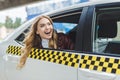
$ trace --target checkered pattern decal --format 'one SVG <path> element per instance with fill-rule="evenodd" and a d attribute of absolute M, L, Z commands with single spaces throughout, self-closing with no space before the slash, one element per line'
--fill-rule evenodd
<path fill-rule="evenodd" d="M 8 54 L 19 55 L 20 57 L 21 53 L 21 47 L 19 46 L 10 46 L 9 44 L 7 51 L 6 51 Z"/>
<path fill-rule="evenodd" d="M 35 59 L 42 60 L 54 63 L 61 64 L 68 66 L 69 66 L 77 68 L 81 68 L 86 69 L 93 70 L 101 72 L 111 73 L 116 74 L 120 74 L 120 59 L 113 58 L 109 57 L 102 56 L 90 55 L 81 55 L 68 52 L 60 51 L 49 50 L 41 49 L 35 49 L 33 48 L 28 57 L 31 58 Z M 21 47 L 17 46 L 8 46 L 7 53 L 10 54 L 17 55 L 21 55 Z"/>
<path fill-rule="evenodd" d="M 51 62 L 65 65 L 73 67 L 78 68 L 79 64 L 78 66 L 80 57 L 78 54 L 71 54 L 68 52 L 56 51 L 50 50 L 36 49 L 33 48 L 29 56 L 31 58 L 43 60 Z"/>
<path fill-rule="evenodd" d="M 58 51 L 50 50 L 40 49 L 36 49 L 32 48 L 32 50 L 29 55 L 28 57 L 30 58 L 42 60 L 55 63 L 60 64 L 61 64 L 73 67 L 78 68 L 79 66 L 80 55 L 68 52 Z M 21 47 L 15 46 L 9 46 L 7 50 L 7 53 L 15 55 L 20 55 L 21 54 L 20 51 Z"/>
<path fill-rule="evenodd" d="M 103 57 L 105 56 L 100 57 L 96 56 L 82 55 L 81 58 L 79 68 L 82 68 L 92 70 L 96 70 L 102 72 L 112 73 L 116 74 L 120 74 L 120 59 L 111 58 Z"/>

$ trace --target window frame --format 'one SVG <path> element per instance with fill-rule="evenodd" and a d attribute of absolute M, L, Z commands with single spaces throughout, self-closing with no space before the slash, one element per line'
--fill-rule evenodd
<path fill-rule="evenodd" d="M 68 15 L 68 14 L 72 16 L 72 14 L 71 13 L 74 13 L 74 14 L 77 13 L 77 14 L 80 14 L 82 11 L 83 8 L 75 8 L 75 9 L 73 9 L 71 8 L 70 10 L 64 11 L 60 13 L 54 13 L 54 14 L 51 14 L 47 16 L 50 16 L 53 19 L 53 18 L 62 17 L 62 14 L 63 16 L 66 16 L 66 13 Z M 15 40 L 18 44 L 22 44 L 16 40 L 17 38 Z M 79 18 L 78 18 L 78 24 L 79 24 L 79 18 L 81 17 L 79 16 Z M 23 32 L 20 35 L 25 33 Z M 58 50 L 58 49 L 54 49 L 54 50 Z M 65 50 L 65 51 L 69 51 L 69 50 Z M 47 48 L 48 50 L 49 48 Z M 54 19 L 53 22 L 54 22 Z M 78 27 L 76 26 L 76 27 Z M 73 50 L 73 51 L 75 51 Z M 77 44 L 77 43 L 76 43 Z M 75 48 L 76 49 L 76 48 Z M 70 50 L 71 51 L 71 50 Z"/>
<path fill-rule="evenodd" d="M 95 18 L 95 23 L 93 24 L 96 25 L 97 23 L 97 14 L 96 16 L 97 11 L 101 9 L 102 10 L 110 8 L 112 8 L 110 9 L 120 7 L 120 2 L 117 3 L 111 3 L 103 4 L 95 5 L 95 10 L 94 15 L 96 19 Z M 93 51 L 91 51 L 95 53 L 91 53 L 93 54 L 97 53 L 96 54 L 109 56 L 120 57 L 120 55 L 118 54 L 107 53 L 107 54 L 103 52 L 96 52 L 94 51 L 94 47 L 93 47 Z M 93 39 L 93 46 L 95 45 L 94 40 L 95 39 Z M 95 26 L 94 26 L 93 27 L 94 32 L 95 32 Z M 94 37 L 92 38 L 95 38 L 95 34 L 93 33 L 93 36 Z"/>

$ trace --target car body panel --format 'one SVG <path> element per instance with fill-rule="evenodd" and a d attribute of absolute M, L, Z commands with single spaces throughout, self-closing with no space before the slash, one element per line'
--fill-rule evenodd
<path fill-rule="evenodd" d="M 109 9 L 114 9 L 111 7 L 117 7 L 118 11 L 120 6 L 119 7 L 120 0 L 112 0 L 108 1 L 103 1 L 105 2 L 98 1 L 98 3 L 91 2 L 85 3 L 80 4 L 60 10 L 53 11 L 53 12 L 46 13 L 43 15 L 49 15 L 53 20 L 54 21 L 61 21 L 62 23 L 62 18 L 64 18 L 63 21 L 72 23 L 72 19 L 74 24 L 77 21 L 76 32 L 76 34 L 72 37 L 76 36 L 75 41 L 76 42 L 75 46 L 75 50 L 67 50 L 61 49 L 63 50 L 57 49 L 35 49 L 33 48 L 27 60 L 25 66 L 21 69 L 17 69 L 17 65 L 19 62 L 21 55 L 22 54 L 20 50 L 23 45 L 16 39 L 19 35 L 21 38 L 20 34 L 24 34 L 24 31 L 30 26 L 32 22 L 35 18 L 32 19 L 18 28 L 4 40 L 0 43 L 0 71 L 0 80 L 39 80 L 37 79 L 46 80 L 71 80 L 69 79 L 76 80 L 88 80 L 86 79 L 93 80 L 119 80 L 120 78 L 120 55 L 114 54 L 102 52 L 95 52 L 94 48 L 96 44 L 95 43 L 94 38 L 97 19 L 97 11 L 103 11 Z M 69 21 L 64 19 L 68 18 L 65 16 L 68 16 Z M 101 40 L 102 43 L 106 40 Z M 73 16 L 77 18 L 78 19 L 73 18 Z M 112 39 L 108 39 L 109 42 Z M 112 3 L 115 2 L 117 3 Z"/>
<path fill-rule="evenodd" d="M 14 76 L 17 76 L 16 79 L 18 78 L 19 79 L 23 78 L 23 79 L 25 78 L 30 80 L 39 79 L 46 80 L 50 79 L 55 80 L 59 78 L 60 79 L 67 79 L 67 80 L 71 79 L 75 79 L 77 80 L 77 70 L 80 56 L 77 54 L 75 54 L 63 51 L 44 50 L 40 49 L 42 50 L 37 49 L 33 49 L 29 56 L 29 57 L 24 68 L 21 70 L 15 69 L 18 67 L 16 67 L 21 53 L 20 52 L 20 46 L 14 46 L 10 45 L 12 46 L 8 46 L 7 52 L 9 53 L 6 56 L 6 70 L 7 74 L 6 75 L 8 76 L 8 80 L 11 79 L 9 80 L 15 79 Z M 33 76 L 32 78 L 28 76 Z M 49 75 L 47 78 L 46 75 Z M 22 74 L 20 73 L 25 73 L 23 74 Z M 26 74 L 27 75 L 23 75 L 25 74 Z M 12 69 L 9 69 L 10 68 Z M 10 72 L 12 73 L 9 73 Z M 16 74 L 17 73 L 19 74 Z M 40 76 L 41 75 L 43 76 Z"/>
<path fill-rule="evenodd" d="M 8 52 L 6 53 L 8 53 L 6 57 L 6 71 L 7 73 L 11 72 L 10 74 L 6 74 L 10 76 L 11 77 L 7 77 L 11 80 L 13 78 L 14 80 L 14 76 L 16 76 L 24 79 L 26 77 L 31 80 L 36 79 L 42 79 L 44 80 L 51 79 L 55 80 L 59 78 L 60 79 L 75 79 L 77 80 L 77 70 L 78 72 L 78 78 L 79 80 L 88 79 L 88 78 L 91 80 L 113 80 L 118 76 L 116 75 L 120 75 L 120 69 L 119 67 L 120 63 L 120 59 L 115 57 L 105 56 L 96 55 L 92 54 L 80 53 L 75 53 L 63 51 L 50 50 L 42 49 L 35 49 L 33 48 L 31 53 L 30 54 L 26 64 L 22 72 L 27 75 L 20 74 L 21 72 L 21 71 L 16 69 L 16 67 L 18 61 L 18 57 L 20 57 L 20 51 L 21 47 L 19 46 L 15 46 L 11 45 L 7 47 L 9 48 L 5 50 Z M 32 76 L 34 74 L 35 76 L 31 78 L 28 76 Z M 41 72 L 43 73 L 38 74 L 35 72 Z M 46 77 L 46 75 L 51 75 L 48 77 Z M 40 78 L 39 75 L 42 75 Z M 12 62 L 13 64 L 10 63 Z M 11 69 L 8 68 L 10 67 Z M 64 75 L 59 75 L 62 74 Z M 16 60 L 17 62 L 15 62 Z M 34 69 L 31 69 L 32 68 Z M 16 74 L 17 73 L 19 74 Z M 30 74 L 27 74 L 28 73 Z M 20 75 L 22 76 L 19 76 Z"/>

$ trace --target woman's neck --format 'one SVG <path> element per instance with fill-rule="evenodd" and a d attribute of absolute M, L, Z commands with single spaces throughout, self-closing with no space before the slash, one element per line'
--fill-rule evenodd
<path fill-rule="evenodd" d="M 47 39 L 42 39 L 42 44 L 43 48 L 49 48 L 49 40 Z"/>

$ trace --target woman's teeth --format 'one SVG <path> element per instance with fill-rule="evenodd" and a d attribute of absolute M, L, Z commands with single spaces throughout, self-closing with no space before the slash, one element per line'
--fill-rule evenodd
<path fill-rule="evenodd" d="M 50 34 L 50 32 L 45 32 L 45 34 Z"/>

